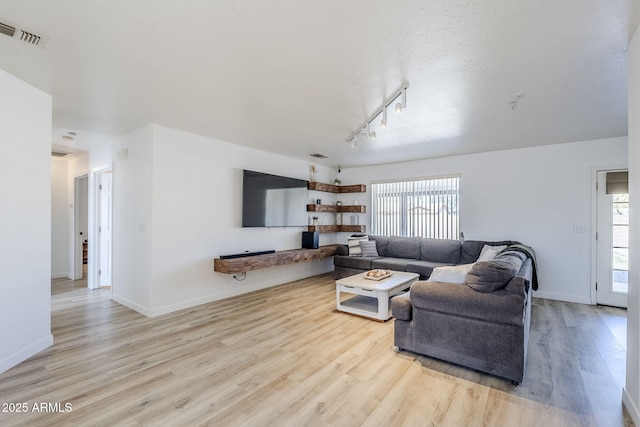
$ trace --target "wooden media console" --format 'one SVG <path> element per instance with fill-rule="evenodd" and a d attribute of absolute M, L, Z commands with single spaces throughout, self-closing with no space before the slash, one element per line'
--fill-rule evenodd
<path fill-rule="evenodd" d="M 227 274 L 231 274 L 266 268 L 278 265 L 283 265 L 326 258 L 336 255 L 338 245 L 327 245 L 321 246 L 317 249 L 294 249 L 274 252 L 274 253 L 243 257 L 226 259 L 222 259 L 218 258 L 214 259 L 214 271 Z"/>

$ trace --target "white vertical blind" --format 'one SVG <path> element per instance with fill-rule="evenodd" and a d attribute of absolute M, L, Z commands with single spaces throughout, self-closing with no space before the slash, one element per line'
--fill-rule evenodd
<path fill-rule="evenodd" d="M 458 239 L 459 233 L 458 203 L 459 197 L 459 175 L 445 177 L 427 178 L 393 182 L 373 183 L 371 187 L 372 195 L 372 233 L 379 235 L 391 235 L 411 237 L 417 236 L 422 237 L 446 239 Z"/>

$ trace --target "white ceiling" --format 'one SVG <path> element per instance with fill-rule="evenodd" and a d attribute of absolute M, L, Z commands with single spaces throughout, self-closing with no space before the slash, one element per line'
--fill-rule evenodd
<path fill-rule="evenodd" d="M 0 34 L 0 68 L 53 95 L 54 113 L 53 145 L 85 150 L 150 122 L 329 166 L 354 166 L 627 135 L 626 46 L 640 20 L 637 0 L 465 0 L 364 0 L 309 2 L 305 1 L 175 0 L 0 0 L 0 21 L 49 37 L 46 46 L 40 49 Z M 377 140 L 361 137 L 355 150 L 344 141 L 404 83 L 408 83 L 407 109 L 399 115 L 390 110 L 388 129 L 375 128 Z M 60 137 L 70 131 L 78 132 L 77 139 L 69 144 Z M 330 159 L 316 161 L 309 157 L 312 152 L 328 155 Z M 508 103 L 522 93 L 515 110 Z"/>

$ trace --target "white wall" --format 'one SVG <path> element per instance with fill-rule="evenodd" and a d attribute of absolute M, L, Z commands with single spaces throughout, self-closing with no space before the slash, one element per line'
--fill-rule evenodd
<path fill-rule="evenodd" d="M 56 278 L 71 277 L 70 263 L 68 247 L 71 239 L 71 233 L 69 220 L 69 216 L 71 212 L 68 196 L 68 170 L 67 161 L 63 158 L 58 158 L 52 157 L 51 160 L 51 263 L 51 278 Z"/>
<path fill-rule="evenodd" d="M 115 161 L 113 168 L 113 255 L 112 298 L 122 304 L 146 315 L 150 315 L 152 286 L 151 279 L 152 241 L 154 231 L 152 221 L 152 183 L 153 157 L 153 126 L 149 125 L 119 139 L 113 146 L 114 152 L 127 149 L 127 158 Z"/>
<path fill-rule="evenodd" d="M 626 370 L 626 382 L 623 394 L 623 400 L 636 426 L 640 424 L 640 290 L 640 205 L 637 201 L 640 201 L 640 31 L 637 30 L 628 48 L 628 73 L 629 107 L 628 112 L 629 134 L 629 171 L 630 219 L 629 260 L 629 286 L 627 320 L 627 347 Z"/>
<path fill-rule="evenodd" d="M 51 159 L 52 100 L 50 96 L 0 70 L 0 91 L 2 98 L 0 105 L 0 138 L 3 142 L 4 153 L 0 158 L 0 199 L 2 203 L 2 220 L 0 224 L 0 268 L 2 275 L 0 290 L 0 373 L 5 371 L 53 344 L 51 329 L 50 285 L 51 273 Z"/>
<path fill-rule="evenodd" d="M 114 161 L 114 258 L 113 299 L 146 315 L 153 316 L 266 287 L 332 270 L 331 259 L 280 266 L 248 272 L 245 281 L 237 281 L 230 275 L 213 272 L 213 259 L 223 254 L 272 249 L 281 250 L 301 247 L 301 232 L 306 228 L 241 228 L 241 198 L 242 168 L 305 179 L 309 177 L 308 163 L 159 126 L 151 125 L 123 138 L 114 145 L 114 152 L 128 148 L 128 158 Z M 318 180 L 329 180 L 332 171 L 321 167 Z M 334 243 L 335 236 L 323 235 L 320 244 Z"/>
<path fill-rule="evenodd" d="M 627 165 L 627 138 L 609 139 L 449 157 L 343 170 L 342 175 L 351 182 L 370 184 L 371 181 L 400 178 L 434 176 L 461 173 L 460 196 L 460 224 L 467 240 L 517 240 L 534 248 L 538 257 L 540 286 L 534 296 L 589 304 L 591 300 L 590 259 L 591 249 L 590 233 L 573 233 L 574 225 L 591 225 L 592 167 Z M 370 194 L 365 202 L 370 206 Z M 367 221 L 367 231 L 371 227 Z"/>

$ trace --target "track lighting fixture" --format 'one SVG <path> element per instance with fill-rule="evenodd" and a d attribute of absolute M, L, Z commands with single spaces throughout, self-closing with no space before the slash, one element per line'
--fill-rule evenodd
<path fill-rule="evenodd" d="M 406 106 L 406 88 L 403 88 L 401 94 L 401 102 L 398 102 L 395 106 L 395 112 L 398 113 L 402 112 Z"/>
<path fill-rule="evenodd" d="M 392 95 L 388 100 L 384 102 L 383 106 L 372 115 L 355 131 L 346 140 L 354 149 L 357 145 L 356 138 L 360 135 L 368 136 L 371 139 L 376 139 L 377 136 L 375 131 L 371 131 L 371 125 L 382 113 L 382 119 L 380 123 L 380 128 L 386 128 L 388 124 L 387 121 L 387 109 L 392 103 L 400 98 L 400 102 L 395 105 L 395 112 L 402 112 L 406 107 L 406 91 L 409 85 L 404 85 L 401 89 Z"/>

